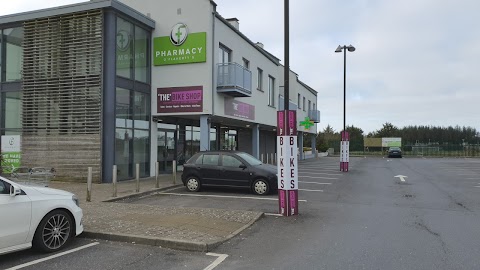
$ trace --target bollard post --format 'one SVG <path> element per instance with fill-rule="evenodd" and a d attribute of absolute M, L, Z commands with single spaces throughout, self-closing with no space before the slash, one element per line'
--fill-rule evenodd
<path fill-rule="evenodd" d="M 117 197 L 117 165 L 113 165 L 113 177 L 112 181 L 113 187 L 113 197 Z"/>
<path fill-rule="evenodd" d="M 140 166 L 137 162 L 136 167 L 136 191 L 137 193 L 140 192 L 139 173 L 140 175 Z"/>
<path fill-rule="evenodd" d="M 176 160 L 173 160 L 172 163 L 173 178 L 173 182 L 174 186 L 176 184 L 177 172 Z"/>
<path fill-rule="evenodd" d="M 264 162 L 264 154 L 262 153 L 261 156 L 261 160 L 263 164 Z"/>
<path fill-rule="evenodd" d="M 266 164 L 269 164 L 269 155 L 270 154 L 266 153 Z"/>
<path fill-rule="evenodd" d="M 274 165 L 277 165 L 277 153 L 275 153 L 274 156 L 275 158 Z"/>
<path fill-rule="evenodd" d="M 88 171 L 87 184 L 87 195 L 86 200 L 87 202 L 91 202 L 91 197 L 92 181 L 92 167 L 88 167 Z"/>
<path fill-rule="evenodd" d="M 271 163 L 273 166 L 274 162 L 274 156 L 273 158 L 274 154 L 272 153 L 270 154 L 271 158 Z"/>
<path fill-rule="evenodd" d="M 159 188 L 159 162 L 156 162 L 155 167 L 155 171 L 156 183 L 155 187 L 158 188 Z"/>

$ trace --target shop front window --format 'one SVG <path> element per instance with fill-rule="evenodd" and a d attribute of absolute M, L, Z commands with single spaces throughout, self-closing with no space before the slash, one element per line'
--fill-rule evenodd
<path fill-rule="evenodd" d="M 150 100 L 149 95 L 143 93 L 137 92 L 135 92 L 134 97 L 134 128 L 137 129 L 149 129 L 150 117 Z"/>
<path fill-rule="evenodd" d="M 132 154 L 132 150 L 133 130 L 128 129 L 116 128 L 115 145 L 115 163 L 117 166 L 117 175 L 118 179 L 127 179 L 133 177 L 133 169 L 131 159 Z"/>

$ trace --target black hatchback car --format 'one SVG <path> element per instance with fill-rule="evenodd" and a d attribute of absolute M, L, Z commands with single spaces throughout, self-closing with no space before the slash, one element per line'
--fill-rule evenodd
<path fill-rule="evenodd" d="M 400 148 L 398 147 L 390 147 L 388 151 L 388 156 L 389 158 L 393 157 L 397 157 L 401 158 L 402 156 L 402 152 Z"/>
<path fill-rule="evenodd" d="M 251 189 L 254 194 L 261 195 L 265 195 L 272 191 L 277 189 L 277 167 L 272 165 L 264 164 L 259 160 L 247 153 L 235 151 L 210 151 L 206 152 L 200 152 L 196 154 L 185 163 L 183 168 L 182 179 L 183 183 L 189 191 L 196 192 L 200 190 L 202 186 L 236 187 Z"/>

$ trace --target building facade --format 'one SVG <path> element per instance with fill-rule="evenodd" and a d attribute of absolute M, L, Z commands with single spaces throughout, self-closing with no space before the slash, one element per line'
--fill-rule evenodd
<path fill-rule="evenodd" d="M 157 161 L 161 173 L 171 172 L 175 160 L 179 167 L 196 152 L 219 149 L 244 151 L 258 157 L 272 157 L 276 150 L 276 110 L 283 110 L 283 68 L 278 59 L 266 51 L 260 43 L 254 43 L 240 32 L 238 19 L 226 19 L 216 12 L 216 4 L 209 0 L 188 0 L 168 1 L 98 0 L 78 4 L 0 17 L 0 108 L 2 141 L 17 139 L 21 141 L 21 150 L 17 162 L 26 167 L 54 167 L 59 179 L 85 180 L 87 167 L 93 167 L 95 182 L 112 182 L 114 164 L 120 181 L 135 177 L 135 164 L 139 164 L 141 177 L 154 176 Z M 317 92 L 299 80 L 297 74 L 290 72 L 290 109 L 297 109 L 297 121 L 311 124 L 299 125 L 299 136 L 316 133 L 316 124 L 320 116 L 316 106 Z"/>

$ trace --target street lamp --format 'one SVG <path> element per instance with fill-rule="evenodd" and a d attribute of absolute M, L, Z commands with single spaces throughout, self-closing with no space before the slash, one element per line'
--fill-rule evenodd
<path fill-rule="evenodd" d="M 355 51 L 355 47 L 351 45 L 347 46 L 346 45 L 342 46 L 339 45 L 335 51 L 337 53 L 341 53 L 343 49 L 344 55 L 344 113 L 343 130 L 346 131 L 346 51 L 353 52 Z"/>
<path fill-rule="evenodd" d="M 337 53 L 344 52 L 344 107 L 343 132 L 341 132 L 341 143 L 340 148 L 341 152 L 340 165 L 340 171 L 348 172 L 349 154 L 349 136 L 346 130 L 346 54 L 347 50 L 350 52 L 354 52 L 356 48 L 351 45 L 347 46 L 346 45 L 342 46 L 339 45 L 335 51 Z"/>

